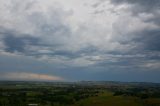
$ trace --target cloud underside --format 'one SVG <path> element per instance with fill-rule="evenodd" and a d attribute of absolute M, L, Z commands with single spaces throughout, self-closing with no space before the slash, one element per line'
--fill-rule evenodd
<path fill-rule="evenodd" d="M 135 69 L 132 71 L 153 71 L 155 74 L 160 68 L 160 20 L 160 0 L 90 0 L 86 1 L 76 0 L 68 0 L 67 2 L 64 0 L 48 0 L 44 1 L 38 0 L 27 0 L 22 2 L 21 0 L 0 0 L 0 62 L 3 63 L 0 67 L 2 67 L 8 71 L 12 70 L 17 71 L 17 66 L 14 66 L 10 69 L 6 66 L 10 64 L 9 60 L 21 57 L 25 58 L 20 64 L 25 67 L 19 69 L 23 71 L 26 68 L 30 69 L 28 65 L 23 65 L 27 62 L 32 60 L 25 59 L 30 58 L 37 62 L 45 62 L 40 64 L 45 67 L 47 67 L 42 64 L 47 63 L 50 65 L 48 69 L 49 70 L 43 73 L 51 73 L 54 75 L 55 72 L 61 75 L 61 70 L 70 70 L 74 69 L 83 72 L 82 69 L 87 69 L 92 72 L 92 68 L 100 71 L 112 70 L 110 71 L 118 70 L 121 72 L 125 70 Z M 63 76 L 67 76 L 67 72 L 63 72 Z M 14 61 L 20 61 L 18 58 Z"/>

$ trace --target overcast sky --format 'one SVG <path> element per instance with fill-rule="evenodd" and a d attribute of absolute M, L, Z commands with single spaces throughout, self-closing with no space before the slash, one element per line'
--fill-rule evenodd
<path fill-rule="evenodd" d="M 90 80 L 128 81 L 137 81 L 160 82 L 160 7 L 160 0 L 0 0 L 0 80 L 26 80 L 67 81 Z"/>

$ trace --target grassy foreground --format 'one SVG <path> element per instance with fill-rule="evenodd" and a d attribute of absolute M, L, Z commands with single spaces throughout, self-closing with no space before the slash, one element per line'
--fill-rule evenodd
<path fill-rule="evenodd" d="M 96 97 L 91 97 L 80 101 L 73 105 L 74 106 L 143 106 L 143 105 L 140 101 L 139 103 L 139 99 L 134 97 L 130 97 L 118 96 L 113 96 L 113 93 L 109 92 L 105 92 L 101 94 L 100 94 Z"/>

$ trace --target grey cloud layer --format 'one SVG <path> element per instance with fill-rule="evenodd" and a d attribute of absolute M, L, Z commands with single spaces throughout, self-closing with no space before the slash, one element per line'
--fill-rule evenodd
<path fill-rule="evenodd" d="M 4 1 L 0 0 L 0 55 L 22 55 L 27 57 L 31 57 L 40 61 L 45 61 L 55 65 L 57 68 L 63 67 L 63 70 L 81 70 L 85 70 L 89 69 L 94 70 L 93 67 L 101 72 L 109 72 L 106 70 L 118 70 L 121 72 L 125 70 L 137 70 L 142 71 L 147 70 L 156 72 L 159 68 L 160 58 L 160 20 L 159 22 L 160 14 L 160 0 L 110 0 L 110 2 L 106 0 L 94 0 L 90 7 L 83 5 L 79 8 L 77 4 L 72 4 L 72 0 L 68 1 L 70 4 L 65 6 L 65 1 L 61 0 L 49 0 L 45 1 L 37 0 L 27 0 L 23 2 L 20 0 L 14 0 L 16 1 L 8 0 Z M 51 71 L 53 67 L 47 70 Z M 23 59 L 27 61 L 29 60 Z M 27 66 L 23 66 L 26 68 Z"/>

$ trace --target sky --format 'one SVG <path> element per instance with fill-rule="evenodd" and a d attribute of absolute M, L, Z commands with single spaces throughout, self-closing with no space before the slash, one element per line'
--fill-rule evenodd
<path fill-rule="evenodd" d="M 160 0 L 0 0 L 0 80 L 16 80 L 39 81 L 107 81 L 111 81 L 156 82 L 160 83 L 160 7 Z"/>

